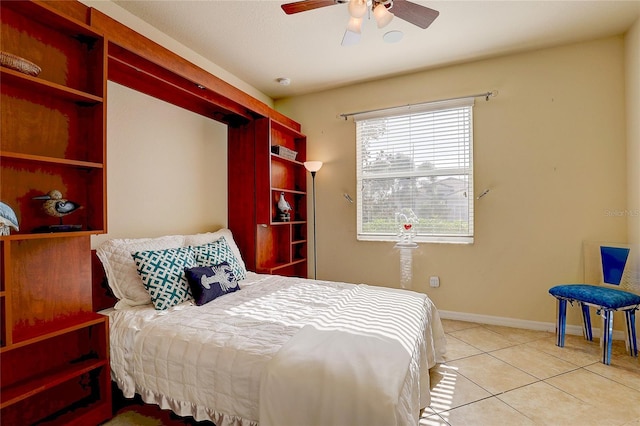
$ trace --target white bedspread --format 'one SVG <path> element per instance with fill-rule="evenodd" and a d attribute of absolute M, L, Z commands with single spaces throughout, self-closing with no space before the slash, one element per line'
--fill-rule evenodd
<path fill-rule="evenodd" d="M 305 325 L 323 318 L 333 318 L 332 309 L 336 310 L 355 287 L 351 284 L 316 281 L 265 275 L 249 274 L 247 279 L 240 283 L 242 290 L 224 296 L 201 307 L 184 303 L 167 311 L 157 311 L 151 306 L 136 307 L 126 310 L 110 311 L 111 353 L 112 377 L 127 398 L 139 393 L 147 403 L 154 403 L 184 416 L 191 415 L 197 420 L 212 420 L 217 426 L 236 425 L 257 425 L 259 420 L 261 378 L 268 364 L 277 353 Z M 429 324 L 422 332 L 422 342 L 409 359 L 409 367 L 402 381 L 398 406 L 401 412 L 414 416 L 415 409 L 428 405 L 428 368 L 443 360 L 445 339 L 437 312 L 430 300 L 425 298 L 425 321 Z"/>
<path fill-rule="evenodd" d="M 384 426 L 417 424 L 420 408 L 417 397 L 409 411 L 400 403 L 404 384 L 409 374 L 409 383 L 420 384 L 419 370 L 410 366 L 412 357 L 418 358 L 425 343 L 423 330 L 428 325 L 426 295 L 360 285 L 348 291 L 340 301 L 319 318 L 306 325 L 286 343 L 266 366 L 261 383 L 260 406 L 260 426 L 312 426 L 343 425 Z M 426 359 L 420 367 L 428 369 Z M 419 395 L 420 387 L 412 390 Z"/>

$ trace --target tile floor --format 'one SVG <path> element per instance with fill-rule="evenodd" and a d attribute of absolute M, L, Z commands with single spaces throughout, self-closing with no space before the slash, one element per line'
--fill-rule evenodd
<path fill-rule="evenodd" d="M 614 341 L 611 366 L 600 363 L 601 352 L 598 341 L 588 342 L 581 337 L 567 335 L 564 349 L 556 347 L 554 333 L 478 324 L 452 320 L 443 320 L 448 346 L 446 362 L 431 370 L 432 404 L 422 414 L 419 426 L 496 425 L 608 425 L 640 426 L 640 360 L 627 355 L 623 341 Z"/>

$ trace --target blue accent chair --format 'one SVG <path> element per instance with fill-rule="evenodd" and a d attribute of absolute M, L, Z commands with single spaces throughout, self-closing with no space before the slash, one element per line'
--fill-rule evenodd
<path fill-rule="evenodd" d="M 597 313 L 603 317 L 603 329 L 601 345 L 603 349 L 602 362 L 609 366 L 611 362 L 613 323 L 613 311 L 621 311 L 625 313 L 627 350 L 631 356 L 638 357 L 638 351 L 635 324 L 635 311 L 640 309 L 640 295 L 607 286 L 601 286 L 582 284 L 567 284 L 555 286 L 548 290 L 557 300 L 557 319 L 556 328 L 557 346 L 564 347 L 565 335 L 567 302 L 577 302 L 581 308 L 583 319 L 583 335 L 589 341 L 593 340 L 591 328 L 590 307 L 594 307 Z M 608 247 L 600 246 L 604 281 L 607 284 L 620 285 L 629 250 L 616 247 Z"/>

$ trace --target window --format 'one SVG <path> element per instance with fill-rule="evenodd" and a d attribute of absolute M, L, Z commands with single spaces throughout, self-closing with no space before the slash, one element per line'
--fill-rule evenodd
<path fill-rule="evenodd" d="M 412 224 L 415 242 L 440 242 L 473 243 L 473 126 L 472 117 L 473 97 L 361 114 L 354 116 L 356 123 L 357 153 L 358 240 L 397 241 L 401 226 L 408 221 Z"/>

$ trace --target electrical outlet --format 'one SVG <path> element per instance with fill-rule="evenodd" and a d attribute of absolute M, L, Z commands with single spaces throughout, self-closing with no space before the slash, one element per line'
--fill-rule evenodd
<path fill-rule="evenodd" d="M 430 287 L 436 288 L 440 286 L 439 276 L 431 276 L 429 281 L 430 283 Z"/>

